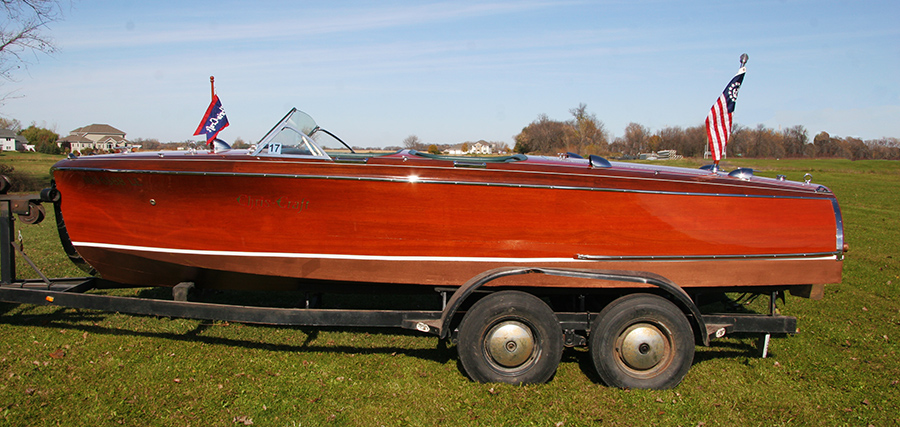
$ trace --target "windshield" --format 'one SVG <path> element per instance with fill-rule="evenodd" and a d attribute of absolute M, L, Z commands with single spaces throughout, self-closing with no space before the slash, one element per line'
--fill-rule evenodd
<path fill-rule="evenodd" d="M 349 146 L 332 133 L 319 127 L 311 117 L 305 113 L 294 108 L 263 137 L 254 155 L 293 155 L 323 157 L 327 158 L 331 157 L 325 152 L 344 153 L 350 153 L 354 152 Z"/>

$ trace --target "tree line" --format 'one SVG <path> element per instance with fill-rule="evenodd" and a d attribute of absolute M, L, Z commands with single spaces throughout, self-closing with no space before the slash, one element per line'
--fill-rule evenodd
<path fill-rule="evenodd" d="M 569 121 L 551 120 L 546 114 L 542 114 L 515 136 L 514 152 L 556 155 L 561 152 L 571 152 L 586 156 L 592 154 L 616 158 L 635 158 L 638 154 L 672 149 L 684 157 L 702 157 L 708 148 L 705 124 L 689 127 L 671 126 L 652 132 L 648 127 L 632 122 L 627 125 L 622 136 L 611 138 L 603 123 L 588 111 L 584 103 L 570 110 L 572 117 Z M 726 157 L 775 158 L 805 157 L 810 158 L 843 158 L 855 160 L 878 159 L 900 160 L 900 139 L 891 137 L 872 140 L 833 136 L 823 131 L 810 138 L 808 130 L 800 125 L 776 130 L 760 124 L 753 128 L 735 124 L 726 149 Z M 56 144 L 60 136 L 51 130 L 32 124 L 24 129 L 16 119 L 0 118 L 0 128 L 10 129 L 22 136 L 40 152 L 58 155 L 62 150 Z M 202 145 L 193 141 L 162 143 L 155 139 L 137 139 L 129 141 L 147 151 Z M 439 153 L 450 146 L 425 145 L 416 135 L 411 135 L 403 141 L 403 147 Z M 247 148 L 250 144 L 238 137 L 231 146 L 235 148 Z M 503 148 L 504 143 L 494 143 Z"/>
<path fill-rule="evenodd" d="M 627 125 L 623 135 L 611 140 L 604 124 L 593 115 L 587 112 L 585 104 L 580 104 L 578 108 L 571 109 L 572 119 L 565 121 L 555 121 L 542 114 L 514 137 L 515 143 L 514 151 L 519 153 L 554 154 L 562 152 L 572 152 L 584 156 L 592 154 L 611 157 L 632 158 L 639 154 L 665 150 L 677 150 L 678 154 L 688 157 L 702 157 L 707 150 L 708 144 L 705 124 L 685 128 L 678 126 L 665 127 L 655 132 L 645 126 L 632 122 Z M 808 129 L 800 125 L 776 130 L 760 124 L 753 128 L 735 124 L 726 149 L 726 157 L 779 158 L 799 157 L 844 158 L 855 160 L 876 159 L 900 160 L 900 138 L 884 138 L 873 140 L 863 140 L 858 138 L 832 136 L 824 131 L 817 134 L 810 141 Z"/>

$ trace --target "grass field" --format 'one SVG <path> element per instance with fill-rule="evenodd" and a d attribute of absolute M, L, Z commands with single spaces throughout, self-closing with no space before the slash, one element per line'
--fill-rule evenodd
<path fill-rule="evenodd" d="M 879 161 L 742 159 L 729 161 L 729 166 L 754 167 L 760 176 L 783 174 L 794 181 L 811 172 L 814 182 L 832 187 L 841 202 L 849 251 L 841 284 L 827 285 L 824 300 L 812 301 L 789 296 L 782 313 L 799 317 L 800 335 L 772 340 L 770 359 L 755 358 L 755 338 L 717 340 L 711 347 L 698 347 L 694 365 L 679 387 L 665 391 L 622 390 L 603 387 L 594 373 L 585 349 L 567 349 L 555 378 L 543 385 L 517 386 L 472 383 L 459 371 L 455 348 L 441 344 L 435 337 L 395 330 L 290 328 L 127 315 L 50 307 L 0 303 L 0 426 L 89 425 L 231 426 L 408 425 L 613 426 L 900 425 L 900 363 L 897 355 L 900 338 L 900 194 L 900 162 Z M 36 227 L 20 224 L 26 251 L 51 276 L 81 275 L 61 254 L 52 217 Z M 35 277 L 20 261 L 19 276 Z M 147 290 L 120 290 L 122 294 L 155 293 Z M 681 164 L 694 167 L 700 162 L 685 160 Z"/>

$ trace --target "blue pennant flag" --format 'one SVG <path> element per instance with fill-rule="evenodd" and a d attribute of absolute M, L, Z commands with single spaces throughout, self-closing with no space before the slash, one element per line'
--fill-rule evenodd
<path fill-rule="evenodd" d="M 207 143 L 213 142 L 219 132 L 229 125 L 228 121 L 221 103 L 217 95 L 215 95 L 210 104 L 200 124 L 194 134 L 195 136 L 197 135 L 206 134 Z"/>

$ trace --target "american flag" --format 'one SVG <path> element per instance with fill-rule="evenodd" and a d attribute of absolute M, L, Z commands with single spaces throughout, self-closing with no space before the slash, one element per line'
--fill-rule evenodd
<path fill-rule="evenodd" d="M 218 133 L 223 129 L 229 125 L 228 120 L 221 103 L 217 95 L 215 95 L 212 100 L 204 116 L 194 134 L 195 135 L 205 134 L 208 143 L 215 139 Z"/>
<path fill-rule="evenodd" d="M 712 153 L 713 159 L 717 164 L 724 155 L 726 145 L 730 136 L 732 125 L 732 117 L 739 89 L 741 85 L 746 71 L 746 67 L 741 67 L 738 72 L 731 80 L 723 92 L 714 104 L 711 109 L 706 120 L 706 126 L 710 152 Z"/>

